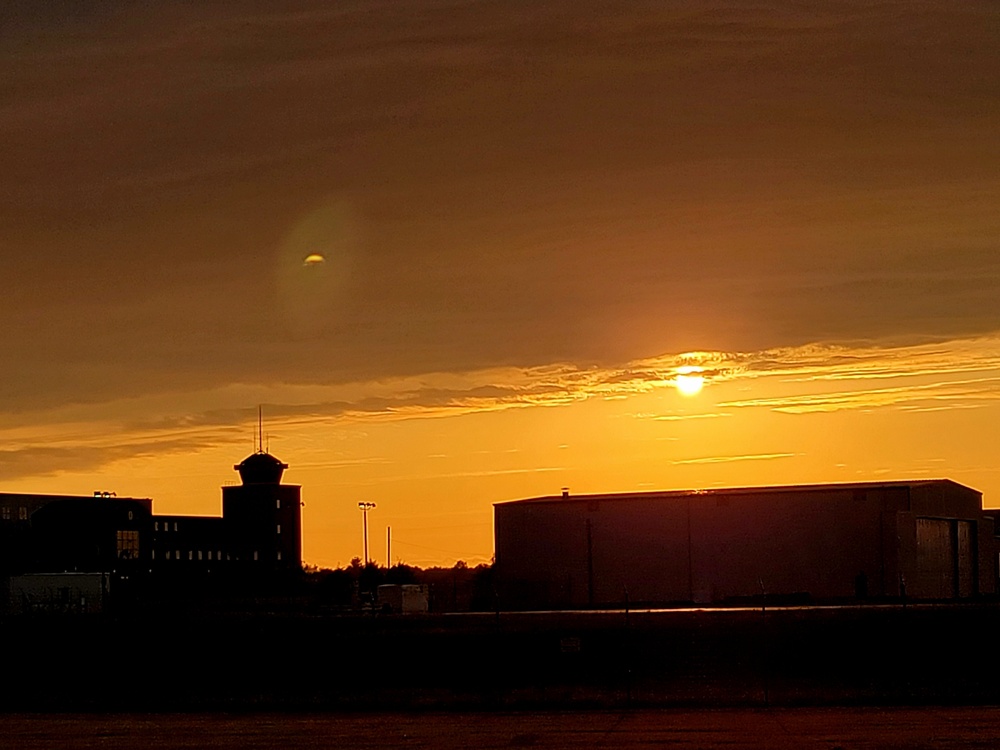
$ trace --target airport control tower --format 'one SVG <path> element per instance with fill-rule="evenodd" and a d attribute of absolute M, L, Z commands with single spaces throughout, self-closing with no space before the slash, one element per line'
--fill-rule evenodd
<path fill-rule="evenodd" d="M 280 483 L 283 473 L 289 466 L 260 448 L 234 467 L 241 477 L 241 485 L 222 487 L 223 520 L 227 547 L 232 561 L 248 572 L 296 572 L 301 569 L 301 486 Z"/>

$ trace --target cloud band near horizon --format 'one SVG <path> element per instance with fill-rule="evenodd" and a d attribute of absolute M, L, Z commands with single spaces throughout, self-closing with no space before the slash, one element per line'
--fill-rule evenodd
<path fill-rule="evenodd" d="M 679 370 L 696 364 L 707 381 L 702 396 L 684 401 L 685 410 L 664 414 L 634 414 L 641 419 L 680 421 L 738 415 L 741 411 L 759 409 L 792 415 L 860 409 L 933 410 L 972 408 L 1000 400 L 1000 335 L 996 336 L 902 346 L 852 345 L 814 345 L 749 352 L 688 352 L 635 361 L 616 368 L 580 368 L 563 364 L 534 368 L 509 368 L 457 373 L 430 373 L 417 377 L 325 386 L 261 385 L 237 384 L 227 388 L 142 399 L 127 399 L 36 413 L 8 413 L 0 416 L 0 480 L 74 470 L 96 470 L 112 461 L 243 443 L 256 420 L 256 403 L 263 404 L 269 429 L 274 434 L 311 425 L 457 417 L 511 409 L 554 408 L 593 399 L 620 399 L 672 389 Z M 766 381 L 778 387 L 783 395 L 712 401 L 713 387 Z M 760 454 L 768 458 L 787 454 Z"/>

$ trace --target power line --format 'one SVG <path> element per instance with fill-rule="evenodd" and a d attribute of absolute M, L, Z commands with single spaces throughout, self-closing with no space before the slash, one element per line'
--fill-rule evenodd
<path fill-rule="evenodd" d="M 482 556 L 482 552 L 470 553 L 471 554 L 460 553 L 450 550 L 446 550 L 438 548 L 430 547 L 423 545 L 406 542 L 398 539 L 398 537 L 393 540 L 395 544 L 401 544 L 408 546 L 426 550 L 454 555 L 458 557 L 465 557 Z"/>

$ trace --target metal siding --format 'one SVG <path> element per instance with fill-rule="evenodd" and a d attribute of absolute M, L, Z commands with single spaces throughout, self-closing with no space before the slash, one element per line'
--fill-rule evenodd
<path fill-rule="evenodd" d="M 954 595 L 955 577 L 955 550 L 950 521 L 941 519 L 920 518 L 916 519 L 916 563 L 915 580 L 911 587 L 910 594 L 923 598 L 949 598 Z"/>
<path fill-rule="evenodd" d="M 958 596 L 963 598 L 973 596 L 976 592 L 976 559 L 975 526 L 974 522 L 968 521 L 957 521 L 957 570 Z"/>

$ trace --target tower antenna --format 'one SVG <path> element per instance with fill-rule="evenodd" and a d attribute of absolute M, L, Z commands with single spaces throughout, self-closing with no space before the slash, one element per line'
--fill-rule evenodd
<path fill-rule="evenodd" d="M 262 405 L 258 405 L 258 424 L 257 447 L 257 452 L 263 452 L 263 444 L 262 421 Z"/>

